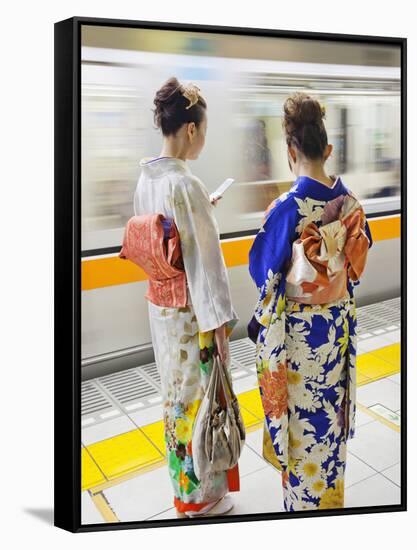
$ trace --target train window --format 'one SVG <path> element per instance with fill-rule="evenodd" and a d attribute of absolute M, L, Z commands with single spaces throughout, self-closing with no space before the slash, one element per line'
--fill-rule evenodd
<path fill-rule="evenodd" d="M 83 65 L 82 110 L 82 250 L 112 245 L 111 233 L 116 233 L 119 242 L 118 229 L 123 226 L 132 214 L 132 196 L 138 172 L 137 159 L 138 151 L 144 150 L 145 136 L 145 125 L 142 110 L 141 91 L 138 85 L 137 73 L 141 69 L 131 69 L 98 63 Z"/>

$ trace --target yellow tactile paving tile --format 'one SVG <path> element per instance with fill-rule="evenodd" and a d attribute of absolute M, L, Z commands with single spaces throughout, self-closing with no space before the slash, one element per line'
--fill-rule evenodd
<path fill-rule="evenodd" d="M 383 359 L 378 355 L 373 352 L 370 352 L 359 355 L 357 358 L 357 374 L 363 377 L 367 377 L 370 382 L 382 378 L 395 374 L 399 371 L 399 365 L 396 365 Z"/>
<path fill-rule="evenodd" d="M 401 363 L 401 347 L 400 343 L 394 344 L 382 347 L 370 352 L 371 353 L 376 356 L 399 368 Z"/>
<path fill-rule="evenodd" d="M 260 420 L 263 420 L 264 416 L 264 413 L 261 400 L 259 389 L 255 387 L 255 389 L 245 392 L 238 395 L 238 400 L 241 406 L 249 411 Z"/>
<path fill-rule="evenodd" d="M 104 474 L 109 480 L 157 462 L 163 460 L 163 456 L 157 449 L 139 429 L 136 429 L 98 442 L 88 446 L 87 449 Z"/>
<path fill-rule="evenodd" d="M 367 376 L 366 376 L 358 369 L 357 368 L 356 382 L 358 386 L 372 382 L 372 379 Z"/>
<path fill-rule="evenodd" d="M 94 461 L 91 456 L 85 448 L 82 448 L 81 453 L 81 476 L 82 480 L 81 486 L 83 491 L 95 486 L 105 481 L 105 478 L 95 462 Z"/>
<path fill-rule="evenodd" d="M 166 447 L 164 433 L 164 428 L 163 419 L 154 423 L 139 427 L 160 451 L 166 457 Z"/>

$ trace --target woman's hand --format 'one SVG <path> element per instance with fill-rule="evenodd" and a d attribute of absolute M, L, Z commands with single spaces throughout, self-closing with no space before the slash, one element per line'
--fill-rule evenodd
<path fill-rule="evenodd" d="M 226 323 L 221 326 L 215 329 L 214 334 L 214 338 L 218 354 L 222 363 L 225 363 L 227 359 L 227 344 L 226 327 Z"/>
<path fill-rule="evenodd" d="M 210 201 L 213 206 L 216 206 L 218 201 L 219 200 L 223 197 L 221 196 L 215 196 L 217 197 L 213 197 Z"/>

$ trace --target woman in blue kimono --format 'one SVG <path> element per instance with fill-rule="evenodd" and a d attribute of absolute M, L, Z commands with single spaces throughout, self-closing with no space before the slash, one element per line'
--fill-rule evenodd
<path fill-rule="evenodd" d="M 324 165 L 332 151 L 323 121 L 325 110 L 316 100 L 303 93 L 297 93 L 287 99 L 284 106 L 284 121 L 289 165 L 296 178 L 290 190 L 273 201 L 266 211 L 263 224 L 255 239 L 249 255 L 249 271 L 259 291 L 259 299 L 248 327 L 249 336 L 256 344 L 257 375 L 266 424 L 281 469 L 285 511 L 344 507 L 344 475 L 346 463 L 346 441 L 354 436 L 356 401 L 356 313 L 353 289 L 364 270 L 372 238 L 363 209 L 353 193 L 345 186 L 340 177 L 327 176 Z"/>

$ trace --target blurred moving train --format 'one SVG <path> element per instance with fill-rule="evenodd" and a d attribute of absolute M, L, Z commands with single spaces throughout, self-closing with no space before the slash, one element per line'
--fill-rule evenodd
<path fill-rule="evenodd" d="M 345 183 L 361 200 L 376 236 L 366 272 L 356 292 L 358 306 L 400 295 L 400 141 L 400 66 L 322 63 L 278 60 L 262 60 L 204 55 L 190 55 L 84 46 L 82 52 L 82 351 L 83 380 L 153 360 L 145 294 L 147 281 L 124 267 L 118 257 L 125 223 L 133 214 L 133 196 L 139 174 L 139 161 L 142 157 L 160 155 L 162 140 L 160 132 L 154 128 L 152 110 L 155 91 L 173 74 L 181 81 L 192 81 L 199 85 L 208 105 L 208 125 L 205 147 L 197 160 L 190 163 L 191 170 L 200 177 L 210 193 L 228 176 L 237 180 L 215 208 L 235 306 L 240 319 L 232 338 L 243 338 L 257 298 L 257 291 L 248 273 L 247 252 L 261 222 L 264 210 L 273 199 L 290 187 L 293 177 L 288 167 L 282 127 L 282 107 L 286 97 L 297 90 L 308 91 L 325 105 L 329 142 L 334 145 L 334 153 L 328 163 L 328 172 L 342 176 Z"/>

